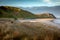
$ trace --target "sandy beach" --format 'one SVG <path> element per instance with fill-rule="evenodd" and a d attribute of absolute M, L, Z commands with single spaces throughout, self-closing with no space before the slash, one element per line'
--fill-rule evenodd
<path fill-rule="evenodd" d="M 38 22 L 43 24 L 46 25 L 56 26 L 56 27 L 60 28 L 60 25 L 53 22 L 54 19 L 51 19 L 47 18 L 49 19 L 29 19 L 21 20 L 17 20 L 17 22 L 22 22 L 20 23 L 27 22 Z"/>

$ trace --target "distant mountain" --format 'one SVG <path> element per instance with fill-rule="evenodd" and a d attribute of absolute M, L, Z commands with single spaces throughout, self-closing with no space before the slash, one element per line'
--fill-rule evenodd
<path fill-rule="evenodd" d="M 60 16 L 60 6 L 54 6 L 52 7 L 43 6 L 39 7 L 20 7 L 23 9 L 29 11 L 33 13 L 36 13 L 37 14 L 46 12 L 54 14 L 56 16 Z"/>
<path fill-rule="evenodd" d="M 23 10 L 19 8 L 7 6 L 0 6 L 0 18 L 16 18 L 14 19 L 19 18 L 35 18 L 35 15 L 30 12 L 29 12 L 25 10 Z"/>

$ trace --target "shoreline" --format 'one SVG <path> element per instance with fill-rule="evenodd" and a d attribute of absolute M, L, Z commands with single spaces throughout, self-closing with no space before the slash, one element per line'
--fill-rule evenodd
<path fill-rule="evenodd" d="M 46 21 L 51 21 L 55 19 L 19 19 L 15 21 L 19 22 L 17 21 L 22 22 L 35 22 Z"/>

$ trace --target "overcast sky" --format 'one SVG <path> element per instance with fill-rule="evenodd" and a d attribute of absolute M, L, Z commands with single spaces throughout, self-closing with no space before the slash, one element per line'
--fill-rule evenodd
<path fill-rule="evenodd" d="M 60 5 L 60 0 L 0 0 L 0 6 L 11 6 L 24 7 L 28 7 L 41 6 L 55 6 Z"/>

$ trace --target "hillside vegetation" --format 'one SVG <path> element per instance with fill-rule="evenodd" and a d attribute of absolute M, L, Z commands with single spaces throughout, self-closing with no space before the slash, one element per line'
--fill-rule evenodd
<path fill-rule="evenodd" d="M 13 18 L 18 19 L 16 18 L 26 19 L 39 18 L 57 18 L 52 14 L 48 13 L 44 14 L 46 13 L 36 15 L 28 11 L 20 9 L 21 8 L 7 6 L 0 6 L 0 18 Z"/>
<path fill-rule="evenodd" d="M 30 12 L 23 10 L 19 8 L 7 6 L 0 6 L 0 18 L 35 18 L 35 15 Z"/>

